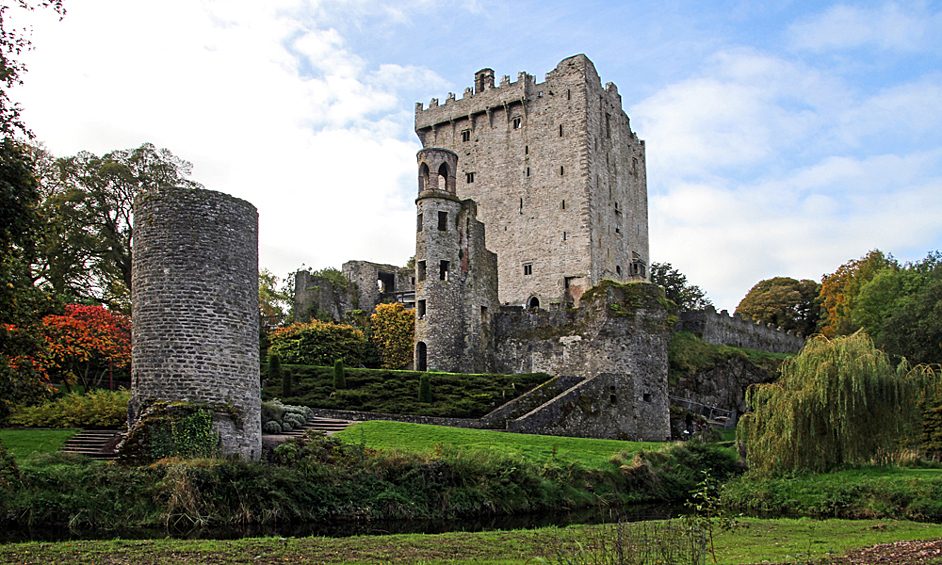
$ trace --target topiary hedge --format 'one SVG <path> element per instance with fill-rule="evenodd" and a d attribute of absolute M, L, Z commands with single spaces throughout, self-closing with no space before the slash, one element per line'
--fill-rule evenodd
<path fill-rule="evenodd" d="M 270 337 L 269 354 L 278 354 L 282 363 L 308 365 L 331 365 L 340 358 L 347 366 L 360 366 L 368 343 L 362 331 L 351 326 L 318 321 L 302 324 L 295 324 L 275 330 Z"/>

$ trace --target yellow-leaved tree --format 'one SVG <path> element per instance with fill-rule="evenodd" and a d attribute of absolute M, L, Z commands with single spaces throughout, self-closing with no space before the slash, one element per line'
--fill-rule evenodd
<path fill-rule="evenodd" d="M 376 311 L 371 317 L 372 339 L 381 357 L 381 367 L 388 369 L 402 369 L 413 359 L 413 348 L 415 321 L 414 311 L 405 309 L 402 303 L 377 304 Z"/>

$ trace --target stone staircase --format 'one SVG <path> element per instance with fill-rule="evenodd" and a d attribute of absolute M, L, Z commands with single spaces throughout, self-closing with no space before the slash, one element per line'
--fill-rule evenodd
<path fill-rule="evenodd" d="M 118 429 L 89 429 L 81 431 L 73 436 L 61 447 L 59 451 L 84 455 L 97 460 L 110 460 L 115 458 L 114 447 L 120 439 L 123 431 Z"/>
<path fill-rule="evenodd" d="M 307 421 L 304 426 L 280 435 L 288 437 L 302 437 L 307 430 L 320 430 L 325 432 L 329 436 L 350 426 L 356 423 L 355 421 L 319 417 L 310 417 Z"/>

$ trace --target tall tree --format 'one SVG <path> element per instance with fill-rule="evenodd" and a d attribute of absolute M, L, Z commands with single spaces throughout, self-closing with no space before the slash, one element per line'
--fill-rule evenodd
<path fill-rule="evenodd" d="M 9 138 L 4 138 L 0 143 L 0 417 L 4 416 L 14 404 L 40 400 L 48 390 L 46 374 L 43 370 L 43 360 L 47 353 L 40 329 L 42 317 L 54 310 L 56 302 L 33 285 L 30 268 L 30 263 L 34 255 L 41 222 L 36 209 L 38 198 L 37 182 L 32 173 L 32 162 L 28 153 Z"/>
<path fill-rule="evenodd" d="M 886 255 L 877 248 L 859 259 L 849 261 L 841 266 L 833 273 L 823 276 L 820 297 L 822 310 L 819 322 L 819 330 L 824 336 L 848 335 L 860 328 L 853 320 L 852 313 L 857 296 L 864 285 L 874 278 L 879 271 L 885 268 L 898 265 L 897 261 L 890 255 Z"/>
<path fill-rule="evenodd" d="M 682 310 L 697 310 L 712 306 L 712 302 L 707 298 L 706 294 L 699 286 L 689 284 L 686 276 L 673 267 L 670 263 L 656 263 L 651 263 L 651 282 L 664 288 L 666 298 L 673 301 Z"/>
<path fill-rule="evenodd" d="M 775 277 L 758 283 L 750 290 L 737 307 L 736 312 L 760 322 L 769 323 L 787 330 L 795 330 L 807 336 L 815 333 L 818 319 L 819 308 L 816 302 L 821 286 L 814 281 L 805 279 L 800 281 L 787 277 Z"/>
<path fill-rule="evenodd" d="M 942 363 L 942 255 L 937 251 L 929 254 L 924 260 L 899 266 L 893 265 L 879 271 L 858 293 L 852 313 L 852 320 L 871 336 L 876 344 L 895 357 L 904 357 L 914 363 Z"/>
<path fill-rule="evenodd" d="M 167 149 L 158 149 L 149 142 L 137 148 L 111 152 L 99 157 L 85 150 L 74 156 L 56 159 L 50 167 L 43 167 L 45 173 L 41 180 L 45 197 L 43 208 L 49 220 L 44 252 L 39 265 L 39 276 L 57 292 L 106 304 L 111 310 L 125 311 L 129 309 L 133 239 L 133 199 L 140 191 L 169 186 L 196 188 L 203 186 L 187 177 L 192 173 L 192 164 L 175 156 Z"/>
<path fill-rule="evenodd" d="M 741 419 L 738 432 L 748 447 L 749 466 L 756 471 L 777 474 L 805 470 L 824 472 L 842 465 L 868 463 L 874 458 L 892 456 L 898 449 L 912 449 L 919 440 L 921 421 L 927 395 L 937 386 L 939 375 L 922 365 L 914 369 L 904 362 L 894 367 L 882 351 L 875 349 L 868 336 L 860 332 L 832 340 L 819 336 L 809 341 L 799 355 L 785 362 L 776 383 L 749 386 L 745 400 L 754 410 Z"/>

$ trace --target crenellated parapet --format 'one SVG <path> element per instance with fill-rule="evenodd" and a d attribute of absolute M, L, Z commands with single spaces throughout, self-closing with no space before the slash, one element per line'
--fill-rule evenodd
<path fill-rule="evenodd" d="M 680 312 L 675 330 L 695 333 L 708 343 L 733 346 L 779 353 L 795 352 L 803 347 L 805 340 L 803 334 L 790 330 L 785 330 L 772 324 L 755 321 L 738 313 L 731 316 L 727 310 L 717 311 L 711 306 L 703 310 Z"/>

